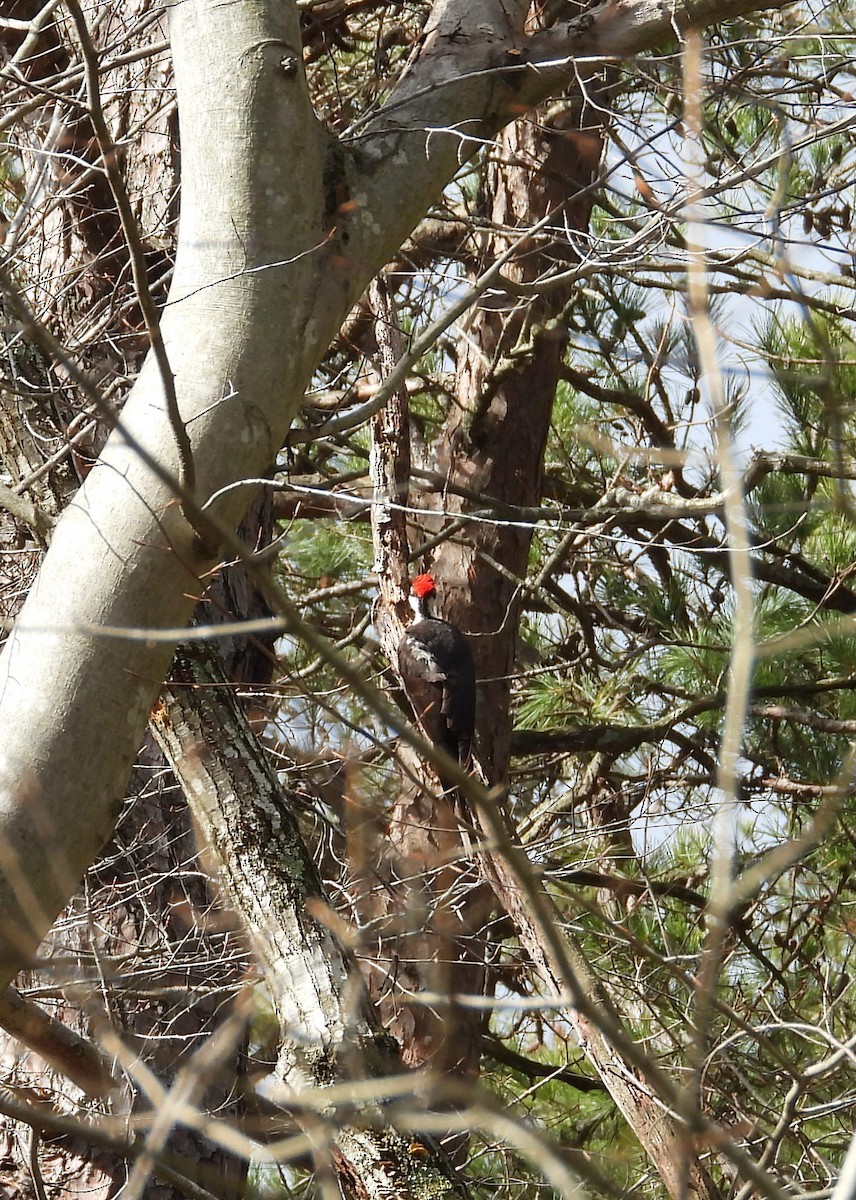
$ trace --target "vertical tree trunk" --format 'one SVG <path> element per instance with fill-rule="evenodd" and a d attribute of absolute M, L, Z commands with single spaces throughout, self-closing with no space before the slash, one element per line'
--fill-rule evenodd
<path fill-rule="evenodd" d="M 461 834 L 456 799 L 439 791 L 435 777 L 407 751 L 401 752 L 409 770 L 391 814 L 380 870 L 384 883 L 374 894 L 372 917 L 384 917 L 383 933 L 370 956 L 368 976 L 388 1029 L 398 1038 L 406 1062 L 463 1082 L 478 1075 L 485 1016 L 476 1010 L 409 1002 L 409 993 L 482 994 L 489 990 L 492 949 L 489 917 L 496 902 L 480 880 Z M 455 403 L 439 444 L 437 468 L 451 484 L 497 498 L 503 505 L 533 505 L 539 501 L 543 458 L 565 341 L 561 323 L 550 323 L 567 302 L 569 291 L 524 299 L 496 288 L 473 309 L 461 338 Z M 578 93 L 548 130 L 531 118 L 514 123 L 501 136 L 484 182 L 485 234 L 480 269 L 485 269 L 527 228 L 550 212 L 555 215 L 548 231 L 528 242 L 506 271 L 515 282 L 531 282 L 550 269 L 574 262 L 571 231 L 585 228 L 592 203 L 587 189 L 596 175 L 602 148 L 600 118 Z M 480 680 L 477 738 L 480 758 L 492 782 L 506 777 L 510 739 L 510 682 L 515 656 L 520 598 L 518 582 L 525 577 L 531 534 L 528 528 L 480 523 L 469 526 L 464 537 L 444 542 L 434 554 L 433 568 L 441 582 L 442 615 L 470 632 Z M 450 491 L 442 494 L 447 517 L 467 512 L 468 504 Z M 449 1146 L 460 1155 L 465 1142 L 455 1138 Z"/>
<path fill-rule="evenodd" d="M 460 340 L 455 404 L 441 442 L 438 467 L 452 484 L 497 499 L 501 506 L 530 506 L 540 503 L 544 455 L 567 336 L 562 315 L 572 290 L 554 289 L 540 297 L 501 291 L 501 284 L 473 307 Z M 566 100 L 547 126 L 527 117 L 504 130 L 489 164 L 484 190 L 485 217 L 490 231 L 484 235 L 483 269 L 529 226 L 553 213 L 549 227 L 527 241 L 503 273 L 515 283 L 531 284 L 551 270 L 570 267 L 576 259 L 573 233 L 586 230 L 593 198 L 589 189 L 597 174 L 602 150 L 602 112 L 589 106 L 581 92 Z M 472 525 L 463 539 L 447 541 L 437 552 L 436 565 L 443 580 L 447 616 L 471 632 L 480 677 L 478 741 L 480 757 L 492 782 L 506 779 L 510 733 L 510 694 L 517 644 L 517 629 L 532 534 L 530 526 L 501 521 Z M 443 499 L 449 517 L 466 512 L 470 504 L 450 491 Z"/>
<path fill-rule="evenodd" d="M 441 468 L 452 483 L 496 499 L 503 505 L 534 506 L 540 501 L 544 455 L 566 342 L 564 311 L 572 292 L 555 289 L 530 299 L 498 289 L 474 307 L 459 346 L 457 397 L 441 448 Z M 602 109 L 589 106 L 586 97 L 597 96 L 597 83 L 591 79 L 544 128 L 533 119 L 516 122 L 499 137 L 499 153 L 491 164 L 485 189 L 486 213 L 492 232 L 486 236 L 485 265 L 503 251 L 514 233 L 553 212 L 549 228 L 525 245 L 505 273 L 517 283 L 532 283 L 550 270 L 573 265 L 573 232 L 586 230 L 592 206 L 591 184 L 596 177 L 603 145 Z M 444 542 L 435 557 L 446 595 L 446 616 L 471 631 L 481 685 L 477 737 L 479 756 L 490 782 L 503 783 L 507 777 L 511 727 L 511 684 L 516 656 L 517 630 L 531 539 L 528 525 L 477 523 L 465 540 Z M 628 1083 L 629 1068 L 592 1017 L 573 1009 L 571 1015 L 579 1040 L 673 1197 L 682 1195 L 681 1137 L 640 1080 Z M 484 871 L 546 983 L 562 992 L 567 989 L 566 966 L 584 992 L 593 985 L 570 944 L 559 957 L 545 947 L 545 921 L 536 919 L 519 880 L 498 852 L 483 857 Z M 695 1159 L 689 1168 L 689 1195 L 708 1198 L 710 1184 Z M 445 499 L 448 513 L 466 512 L 467 504 L 450 491 Z M 534 878 L 532 888 L 541 895 L 549 921 L 558 923 L 559 916 Z M 476 816 L 489 844 L 497 832 Z"/>

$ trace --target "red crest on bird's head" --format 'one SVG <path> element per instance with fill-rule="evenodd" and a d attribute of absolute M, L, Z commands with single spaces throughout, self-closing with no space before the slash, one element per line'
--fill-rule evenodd
<path fill-rule="evenodd" d="M 435 582 L 432 575 L 428 573 L 424 573 L 415 577 L 411 583 L 411 590 L 418 598 L 422 599 L 435 594 L 436 590 Z"/>

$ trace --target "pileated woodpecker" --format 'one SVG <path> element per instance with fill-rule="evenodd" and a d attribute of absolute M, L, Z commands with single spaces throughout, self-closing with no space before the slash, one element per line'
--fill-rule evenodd
<path fill-rule="evenodd" d="M 399 672 L 419 724 L 428 740 L 465 765 L 471 754 L 475 715 L 475 672 L 472 654 L 467 638 L 455 625 L 432 615 L 432 603 L 436 595 L 435 581 L 430 574 L 421 574 L 412 581 L 410 601 L 416 620 L 404 633 L 398 648 Z"/>

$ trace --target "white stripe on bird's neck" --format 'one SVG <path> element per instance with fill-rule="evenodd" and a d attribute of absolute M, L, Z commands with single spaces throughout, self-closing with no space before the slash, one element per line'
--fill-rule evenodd
<path fill-rule="evenodd" d="M 434 594 L 430 593 L 423 597 L 418 596 L 416 593 L 411 592 L 409 598 L 409 602 L 415 618 L 417 620 L 431 619 L 433 617 L 432 606 L 432 602 L 434 598 Z"/>

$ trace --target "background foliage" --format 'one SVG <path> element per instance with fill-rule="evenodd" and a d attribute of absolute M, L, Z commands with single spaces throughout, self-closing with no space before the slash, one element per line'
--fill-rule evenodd
<path fill-rule="evenodd" d="M 853 646 L 856 444 L 854 418 L 853 17 L 845 5 L 807 2 L 709 30 L 700 143 L 686 123 L 682 47 L 605 65 L 594 103 L 603 108 L 607 141 L 587 228 L 551 231 L 564 248 L 519 297 L 553 294 L 560 271 L 573 276 L 568 300 L 542 319 L 567 342 L 552 414 L 540 506 L 512 512 L 494 496 L 467 495 L 463 519 L 449 508 L 443 456 L 467 320 L 454 323 L 410 372 L 411 549 L 420 564 L 444 538 L 472 547 L 482 525 L 531 528 L 527 573 L 511 580 L 522 604 L 511 687 L 513 728 L 506 809 L 514 832 L 588 965 L 602 1003 L 615 1009 L 648 1059 L 687 1087 L 687 1101 L 724 1127 L 768 1174 L 770 1196 L 830 1196 L 853 1129 L 854 931 L 852 745 L 856 722 Z M 638 1142 L 593 1071 L 560 1007 L 542 1002 L 544 985 L 509 921 L 491 912 L 480 1087 L 465 1173 L 471 1195 L 525 1197 L 553 1192 L 530 1142 L 509 1135 L 502 1113 L 586 1176 L 591 1194 L 663 1194 Z M 377 637 L 368 418 L 331 434 L 324 423 L 356 413 L 377 386 L 377 346 L 365 305 L 352 315 L 324 361 L 274 473 L 275 574 L 309 623 L 407 711 Z M 366 851 L 380 861 L 401 782 L 395 734 L 316 650 L 290 634 L 278 640 L 271 682 L 242 686 L 264 745 L 294 800 L 333 907 L 365 963 L 374 944 L 355 863 L 354 805 L 369 816 Z M 40 300 L 38 314 L 76 358 L 99 372 L 105 396 L 118 409 L 144 349 L 123 249 L 116 234 L 70 273 L 63 295 L 39 294 L 37 251 L 51 212 L 36 199 L 23 83 L 8 90 L 1 180 L 11 270 Z M 333 132 L 348 134 L 381 102 L 417 44 L 426 5 L 307 0 L 301 4 L 306 71 L 318 114 Z M 447 307 L 486 262 L 488 172 L 507 152 L 492 142 L 479 147 L 386 272 L 404 345 Z M 741 475 L 751 563 L 756 655 L 733 796 L 721 790 L 720 753 L 735 617 L 721 468 L 724 453 L 734 454 Z M 46 381 L 28 373 L 10 336 L 3 379 L 19 422 L 35 404 L 46 458 L 88 421 L 92 432 L 72 461 L 78 478 L 102 441 L 101 424 L 55 362 Z M 704 370 L 687 289 L 688 240 L 703 239 L 724 407 Z M 131 956 L 162 952 L 171 963 L 203 953 L 190 934 L 203 899 L 184 894 L 188 924 L 174 928 L 163 917 L 177 897 L 169 887 L 145 919 L 159 937 L 132 936 Z M 712 931 L 711 874 L 730 859 L 735 877 L 758 868 L 756 884 L 729 907 L 714 977 L 703 974 Z M 19 513 L 7 521 L 5 608 L 12 614 L 38 552 Z M 174 212 L 148 213 L 145 195 L 162 180 L 158 164 L 136 194 L 157 281 L 170 273 Z M 260 1171 L 247 1186 L 263 1194 L 322 1194 L 325 1180 L 298 1158 L 287 1170 Z M 745 1200 L 757 1190 L 699 1132 L 696 1147 L 721 1194 Z M 265 1000 L 259 1001 L 248 1050 L 257 1083 L 269 1067 Z M 144 44 L 153 18 L 144 5 L 104 54 Z M 208 989 L 228 995 L 242 987 L 234 962 L 204 963 Z M 520 119 L 558 139 L 566 96 Z M 803 836 L 806 850 L 780 868 L 771 851 Z M 84 943 L 88 916 L 83 899 L 66 917 Z M 172 109 L 171 83 L 165 66 L 156 104 Z M 126 1017 L 118 1000 L 111 1012 L 120 1030 Z M 21 482 L 7 458 L 6 486 Z M 128 905 L 147 907 L 144 887 Z"/>

